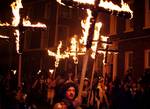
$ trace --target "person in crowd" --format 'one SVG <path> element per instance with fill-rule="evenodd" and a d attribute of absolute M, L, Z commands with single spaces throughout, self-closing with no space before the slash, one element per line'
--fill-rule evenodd
<path fill-rule="evenodd" d="M 97 85 L 97 90 L 95 96 L 97 97 L 95 97 L 97 104 L 97 109 L 106 109 L 104 108 L 108 109 L 109 108 L 109 104 L 108 99 L 106 93 L 106 88 L 104 82 L 104 78 L 102 77 L 100 77 Z"/>
<path fill-rule="evenodd" d="M 62 87 L 62 92 L 61 96 L 62 94 L 61 101 L 55 104 L 53 108 L 54 109 L 77 109 L 77 108 L 80 104 L 81 103 L 81 99 L 76 97 L 78 96 L 78 86 L 73 82 L 69 82 L 65 83 Z"/>
<path fill-rule="evenodd" d="M 53 103 L 53 101 L 55 93 L 55 89 L 54 89 L 56 85 L 56 83 L 55 79 L 54 79 L 52 74 L 50 72 L 47 79 L 47 100 L 48 104 L 52 105 Z"/>
<path fill-rule="evenodd" d="M 87 109 L 88 105 L 88 100 L 90 89 L 90 82 L 88 78 L 85 78 L 84 80 L 84 84 L 82 94 L 82 107 L 83 109 Z"/>

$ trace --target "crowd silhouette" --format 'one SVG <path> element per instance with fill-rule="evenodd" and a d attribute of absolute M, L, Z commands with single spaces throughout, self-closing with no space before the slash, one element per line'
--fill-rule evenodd
<path fill-rule="evenodd" d="M 150 103 L 149 105 L 150 97 L 150 69 L 146 69 L 142 74 L 137 80 L 133 79 L 133 75 L 132 71 L 128 72 L 128 73 L 123 79 L 119 79 L 117 76 L 113 82 L 112 80 L 109 76 L 105 76 L 105 79 L 102 75 L 98 75 L 100 76 L 95 75 L 92 86 L 92 88 L 90 88 L 90 79 L 85 77 L 84 81 L 84 85 L 82 95 L 80 99 L 78 99 L 78 108 L 83 109 L 150 109 Z M 62 96 L 64 92 L 63 90 L 65 84 L 68 83 L 75 83 L 78 87 L 80 83 L 80 79 L 73 81 L 72 76 L 71 74 L 65 75 L 57 75 L 54 79 L 51 73 L 48 73 L 45 77 L 42 73 L 35 77 L 33 83 L 31 83 L 31 87 L 27 89 L 26 83 L 22 83 L 22 87 L 17 87 L 17 76 L 10 71 L 10 72 L 5 73 L 7 74 L 1 76 L 0 81 L 0 109 L 54 109 L 52 108 L 56 109 L 58 108 L 54 108 L 57 103 L 61 102 L 64 96 Z M 69 107 L 67 108 L 59 108 L 62 109 L 70 109 Z"/>

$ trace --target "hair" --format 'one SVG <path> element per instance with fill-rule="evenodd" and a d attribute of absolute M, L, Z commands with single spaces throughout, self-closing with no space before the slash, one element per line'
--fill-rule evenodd
<path fill-rule="evenodd" d="M 75 95 L 74 100 L 78 95 L 78 86 L 73 82 L 69 82 L 65 83 L 62 87 L 62 98 L 64 99 L 66 95 L 66 92 L 68 88 L 73 87 L 75 88 Z"/>

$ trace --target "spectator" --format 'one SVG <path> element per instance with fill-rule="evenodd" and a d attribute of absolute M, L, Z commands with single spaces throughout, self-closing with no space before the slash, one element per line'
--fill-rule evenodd
<path fill-rule="evenodd" d="M 76 109 L 79 105 L 80 101 L 81 100 L 77 99 L 76 98 L 78 94 L 78 88 L 76 84 L 72 82 L 67 82 L 67 84 L 66 82 L 62 88 L 62 97 L 61 101 L 55 104 L 53 109 Z"/>

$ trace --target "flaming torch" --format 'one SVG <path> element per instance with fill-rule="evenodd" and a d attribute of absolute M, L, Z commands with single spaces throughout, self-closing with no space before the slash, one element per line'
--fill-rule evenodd
<path fill-rule="evenodd" d="M 103 12 L 107 13 L 105 12 L 116 15 L 128 16 L 126 17 L 131 18 L 133 17 L 133 13 L 127 4 L 123 2 L 123 0 L 121 2 L 121 7 L 112 3 L 113 2 L 109 2 L 102 0 L 57 0 L 57 2 L 62 3 L 60 4 L 66 5 L 70 7 L 74 7 L 79 8 L 89 9 L 91 10 L 90 25 L 88 29 L 88 35 L 85 36 L 87 36 L 86 41 L 86 52 L 84 56 L 83 61 L 85 63 L 83 63 L 81 76 L 79 90 L 79 97 L 81 97 L 81 95 L 83 88 L 83 84 L 85 76 L 88 60 L 88 55 L 89 55 L 92 44 L 94 33 L 95 25 L 97 20 L 98 14 L 99 12 Z"/>
<path fill-rule="evenodd" d="M 73 52 L 73 58 L 75 66 L 75 75 L 74 79 L 76 82 L 77 78 L 78 73 L 77 75 L 78 70 L 77 72 L 78 66 L 78 47 L 77 36 L 75 34 L 74 36 L 71 40 L 71 43 L 70 50 L 71 48 L 70 52 Z"/>
<path fill-rule="evenodd" d="M 0 26 L 6 28 L 10 28 L 15 29 L 15 33 L 14 34 L 16 37 L 16 48 L 18 55 L 19 53 L 18 73 L 18 87 L 21 87 L 21 75 L 22 59 L 23 46 L 24 42 L 24 33 L 26 28 L 46 28 L 46 25 L 44 24 L 40 24 L 40 23 L 33 25 L 32 25 L 30 21 L 23 18 L 22 13 L 20 16 L 20 9 L 23 8 L 22 1 L 23 0 L 17 0 L 10 5 L 12 9 L 13 17 L 13 19 L 12 24 L 4 23 L 0 23 Z"/>
<path fill-rule="evenodd" d="M 65 52 L 63 55 L 60 51 L 60 50 L 62 46 L 62 42 L 61 40 L 57 48 L 57 52 L 56 53 L 49 50 L 48 51 L 48 55 L 50 56 L 54 56 L 55 58 L 55 69 L 53 73 L 53 78 L 55 78 L 56 69 L 59 65 L 60 59 L 70 58 L 69 57 L 69 55 Z"/>

